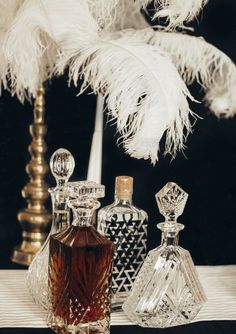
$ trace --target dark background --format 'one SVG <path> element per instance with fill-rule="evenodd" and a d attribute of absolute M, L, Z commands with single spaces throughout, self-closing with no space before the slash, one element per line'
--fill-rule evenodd
<path fill-rule="evenodd" d="M 134 202 L 149 213 L 149 250 L 160 243 L 160 233 L 156 228 L 156 223 L 163 219 L 158 212 L 154 195 L 167 181 L 174 181 L 190 194 L 185 211 L 180 220 L 187 227 L 181 234 L 180 241 L 182 246 L 190 251 L 196 264 L 236 264 L 236 124 L 236 118 L 228 120 L 220 120 L 210 113 L 204 105 L 195 104 L 191 108 L 202 117 L 195 125 L 193 134 L 188 137 L 186 150 L 171 161 L 171 156 L 160 157 L 160 162 L 154 167 L 147 161 L 133 159 L 124 154 L 122 147 L 118 148 L 116 144 L 117 138 L 115 128 L 109 124 L 105 126 L 104 138 L 103 169 L 103 182 L 106 186 L 106 197 L 103 201 L 104 205 L 113 202 L 114 182 L 115 176 L 124 174 L 134 176 Z M 13 268 L 18 266 L 11 263 L 9 259 L 14 246 L 20 242 L 21 234 L 20 226 L 16 218 L 18 210 L 26 206 L 21 196 L 21 190 L 28 180 L 24 168 L 29 159 L 27 147 L 31 140 L 28 130 L 28 126 L 32 120 L 32 108 L 29 104 L 21 105 L 16 98 L 12 98 L 7 92 L 3 92 L 0 102 L 0 268 Z M 48 127 L 47 141 L 48 149 L 47 160 L 58 147 L 65 147 L 73 153 L 76 161 L 76 168 L 73 179 L 85 179 L 87 172 L 87 167 L 94 122 L 96 99 L 91 93 L 76 97 L 79 88 L 67 87 L 66 77 L 61 77 L 52 81 L 47 87 L 46 98 L 46 120 Z M 207 40 L 225 52 L 236 62 L 236 2 L 232 0 L 211 0 L 199 18 L 195 28 L 195 34 L 204 36 Z M 197 99 L 203 98 L 198 86 L 192 86 L 192 92 Z M 53 179 L 49 176 L 48 180 L 50 184 L 55 185 Z"/>

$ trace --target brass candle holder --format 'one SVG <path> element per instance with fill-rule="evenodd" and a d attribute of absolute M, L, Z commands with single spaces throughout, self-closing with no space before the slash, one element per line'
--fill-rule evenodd
<path fill-rule="evenodd" d="M 51 213 L 45 208 L 45 203 L 49 196 L 48 190 L 48 186 L 45 181 L 45 176 L 49 169 L 48 165 L 44 159 L 47 148 L 44 138 L 46 134 L 47 130 L 44 119 L 45 110 L 44 93 L 44 89 L 42 85 L 38 91 L 34 106 L 34 119 L 32 124 L 29 129 L 32 137 L 32 141 L 28 148 L 31 158 L 30 162 L 26 165 L 26 171 L 30 179 L 29 181 L 22 191 L 22 195 L 27 201 L 27 207 L 19 212 L 17 216 L 23 231 L 21 244 L 15 247 L 12 256 L 12 261 L 24 265 L 29 265 L 37 251 L 41 248 L 46 238 L 48 229 L 51 219 Z"/>

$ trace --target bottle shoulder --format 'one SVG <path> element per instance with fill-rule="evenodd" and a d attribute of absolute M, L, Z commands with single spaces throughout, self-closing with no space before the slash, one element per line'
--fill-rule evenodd
<path fill-rule="evenodd" d="M 70 227 L 63 231 L 55 234 L 50 237 L 51 240 L 59 243 L 71 248 L 95 247 L 104 246 L 113 247 L 113 243 L 95 229 L 94 226 L 70 226 Z"/>
<path fill-rule="evenodd" d="M 124 205 L 118 204 L 115 202 L 111 204 L 100 209 L 98 213 L 98 219 L 101 220 L 110 220 L 108 219 L 115 215 L 125 215 L 132 214 L 136 216 L 136 219 L 141 220 L 148 220 L 148 216 L 146 212 L 138 207 L 132 204 Z"/>
<path fill-rule="evenodd" d="M 160 245 L 150 251 L 149 250 L 147 257 L 149 262 L 155 262 L 160 258 L 164 261 L 174 261 L 177 263 L 188 261 L 192 262 L 191 253 L 187 250 L 178 245 L 179 246 L 166 246 Z"/>

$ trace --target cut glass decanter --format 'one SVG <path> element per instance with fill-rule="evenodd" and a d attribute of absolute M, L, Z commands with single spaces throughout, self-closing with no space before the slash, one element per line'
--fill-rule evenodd
<path fill-rule="evenodd" d="M 147 212 L 136 207 L 132 204 L 133 182 L 133 178 L 128 176 L 121 176 L 116 177 L 115 194 L 115 202 L 99 210 L 98 217 L 98 231 L 114 243 L 115 252 L 114 257 L 112 284 L 112 288 L 113 292 L 112 297 L 112 310 L 117 311 L 121 310 L 121 306 L 126 299 L 141 266 L 147 254 Z"/>
<path fill-rule="evenodd" d="M 104 196 L 104 187 L 88 180 L 83 182 L 78 182 L 71 190 L 71 197 L 76 198 L 68 201 L 68 205 L 72 208 L 74 218 L 72 224 L 69 228 L 50 237 L 49 274 L 49 285 L 50 305 L 48 319 L 48 324 L 56 333 L 65 334 L 69 333 L 92 334 L 108 334 L 110 326 L 111 279 L 113 252 L 113 244 L 103 236 L 99 234 L 92 224 L 93 213 L 101 204 L 95 199 Z"/>
<path fill-rule="evenodd" d="M 182 213 L 187 200 L 188 194 L 181 189 L 177 184 L 169 182 L 156 194 L 157 201 L 160 212 L 165 218 L 165 222 L 157 225 L 162 232 L 162 242 L 160 246 L 150 251 L 136 279 L 130 294 L 122 308 L 131 320 L 143 327 L 167 327 L 185 324 L 194 319 L 206 301 L 206 297 L 198 278 L 190 253 L 186 250 L 178 246 L 178 237 L 179 231 L 183 229 L 184 225 L 177 223 L 177 219 Z"/>
<path fill-rule="evenodd" d="M 64 229 L 69 226 L 69 209 L 67 203 L 68 193 L 68 189 L 65 188 L 65 185 L 69 179 L 73 172 L 75 164 L 73 157 L 69 151 L 61 148 L 54 152 L 50 160 L 50 168 L 52 173 L 56 180 L 56 187 L 49 189 L 52 202 L 52 224 L 50 232 L 44 244 L 34 258 L 28 270 L 27 281 L 28 288 L 32 297 L 36 303 L 46 309 L 48 308 L 48 270 L 49 248 L 49 239 L 51 235 Z"/>

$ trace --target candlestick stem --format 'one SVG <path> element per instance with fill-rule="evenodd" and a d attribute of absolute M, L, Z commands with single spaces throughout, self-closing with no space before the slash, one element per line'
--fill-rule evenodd
<path fill-rule="evenodd" d="M 22 196 L 27 200 L 27 207 L 19 212 L 17 216 L 23 231 L 22 234 L 22 243 L 15 247 L 12 257 L 12 261 L 20 264 L 29 265 L 37 251 L 41 248 L 46 238 L 49 225 L 51 219 L 51 215 L 44 205 L 49 196 L 48 191 L 48 186 L 44 180 L 49 168 L 45 160 L 45 154 L 47 150 L 47 147 L 44 139 L 47 131 L 44 118 L 45 111 L 44 92 L 43 85 L 38 90 L 38 91 L 34 106 L 34 115 L 33 124 L 31 124 L 29 128 L 32 140 L 28 148 L 31 158 L 30 162 L 26 165 L 26 171 L 29 176 L 29 181 L 22 191 Z"/>

